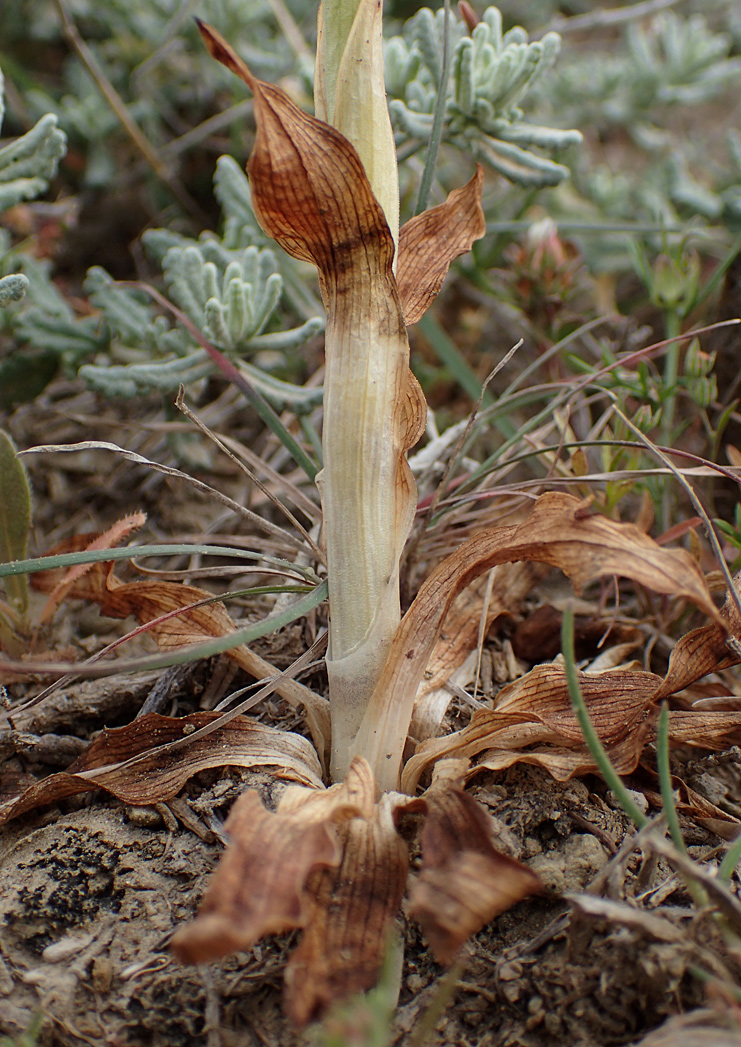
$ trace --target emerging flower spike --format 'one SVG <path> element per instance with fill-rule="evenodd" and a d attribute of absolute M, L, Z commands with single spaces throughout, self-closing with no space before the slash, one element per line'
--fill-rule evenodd
<path fill-rule="evenodd" d="M 393 274 L 394 238 L 355 147 L 338 130 L 298 109 L 280 89 L 258 80 L 215 30 L 198 23 L 209 52 L 243 79 L 254 95 L 258 135 L 248 165 L 255 213 L 264 230 L 293 256 L 316 264 L 327 314 L 322 493 L 331 613 L 329 669 L 332 724 L 332 778 L 344 778 L 365 709 L 382 673 L 400 617 L 398 565 L 416 508 L 416 492 L 405 454 L 424 432 L 427 404 L 410 370 L 406 324 L 419 318 L 438 291 L 451 260 L 465 251 L 484 233 L 480 170 L 466 187 L 451 194 L 447 202 L 407 224 L 400 232 L 399 284 Z"/>

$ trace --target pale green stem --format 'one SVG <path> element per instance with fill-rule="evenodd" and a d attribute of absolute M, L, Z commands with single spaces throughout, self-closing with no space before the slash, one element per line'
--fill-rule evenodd
<path fill-rule="evenodd" d="M 323 501 L 330 601 L 330 647 L 327 659 L 332 722 L 332 778 L 340 781 L 345 775 L 364 712 L 384 667 L 400 617 L 398 564 L 413 512 L 412 500 L 400 490 L 400 472 L 404 467 L 399 410 L 407 379 L 409 349 L 394 280 L 388 270 L 391 254 L 380 242 L 367 244 L 367 274 L 343 273 L 328 303 L 323 434 L 324 468 L 319 482 Z M 316 115 L 335 126 L 356 148 L 375 196 L 384 212 L 395 246 L 398 242 L 398 168 L 383 79 L 381 8 L 380 0 L 326 0 L 320 13 L 315 82 Z"/>

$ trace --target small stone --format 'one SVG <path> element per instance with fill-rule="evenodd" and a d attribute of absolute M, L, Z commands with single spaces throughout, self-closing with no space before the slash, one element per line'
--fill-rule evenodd
<path fill-rule="evenodd" d="M 60 963 L 75 957 L 93 941 L 93 935 L 87 935 L 78 937 L 67 937 L 49 945 L 43 950 L 42 959 L 47 963 Z"/>

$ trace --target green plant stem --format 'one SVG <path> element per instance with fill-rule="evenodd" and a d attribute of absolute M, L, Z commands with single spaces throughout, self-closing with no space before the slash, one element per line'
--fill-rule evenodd
<path fill-rule="evenodd" d="M 739 835 L 730 846 L 724 857 L 718 870 L 718 878 L 725 882 L 729 882 L 741 860 L 741 835 Z"/>
<path fill-rule="evenodd" d="M 669 712 L 667 704 L 663 702 L 658 721 L 656 746 L 657 764 L 664 815 L 666 819 L 672 841 L 679 854 L 688 855 L 678 818 L 669 759 Z M 708 904 L 707 894 L 697 880 L 685 874 L 683 879 L 697 907 L 702 908 Z"/>
<path fill-rule="evenodd" d="M 663 403 L 663 412 L 661 422 L 662 443 L 667 446 L 671 446 L 673 442 L 680 346 L 677 341 L 672 341 L 665 354 L 663 379 L 666 398 Z M 662 485 L 661 500 L 661 514 L 662 526 L 665 531 L 670 527 L 672 509 L 669 485 L 666 483 Z M 681 317 L 675 309 L 666 313 L 666 339 L 675 339 L 681 334 Z"/>
<path fill-rule="evenodd" d="M 303 414 L 299 416 L 299 424 L 304 434 L 307 438 L 321 467 L 323 463 L 323 452 L 321 443 L 321 439 L 313 423 L 309 417 Z"/>
<path fill-rule="evenodd" d="M 574 614 L 572 606 L 568 606 L 563 612 L 561 639 L 569 697 L 583 734 L 587 746 L 597 766 L 598 771 L 617 798 L 622 808 L 639 830 L 648 824 L 648 819 L 634 801 L 611 762 L 592 723 L 581 691 L 574 653 Z"/>
<path fill-rule="evenodd" d="M 427 208 L 428 201 L 434 175 L 443 129 L 447 98 L 451 59 L 449 38 L 450 22 L 450 0 L 444 0 L 444 27 L 441 77 L 436 100 L 430 137 L 425 157 L 425 161 L 415 213 L 419 214 Z"/>
<path fill-rule="evenodd" d="M 233 558 L 267 562 L 273 565 L 283 566 L 291 572 L 306 573 L 306 569 L 296 564 L 250 551 L 224 546 L 178 543 L 141 546 L 62 553 L 45 556 L 12 561 L 0 565 L 0 578 L 77 565 L 153 556 L 216 555 L 225 558 Z"/>

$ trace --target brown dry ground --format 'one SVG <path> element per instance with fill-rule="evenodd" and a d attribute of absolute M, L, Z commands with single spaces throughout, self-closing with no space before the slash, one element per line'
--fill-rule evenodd
<path fill-rule="evenodd" d="M 648 844 L 632 846 L 630 822 L 597 777 L 559 785 L 540 769 L 521 767 L 474 780 L 474 792 L 491 812 L 493 830 L 502 849 L 535 867 L 547 887 L 543 895 L 518 904 L 471 942 L 452 1000 L 422 1042 L 420 1024 L 441 1001 L 443 970 L 433 963 L 416 925 L 400 920 L 406 949 L 399 1001 L 389 1043 L 419 1047 L 421 1043 L 485 1047 L 609 1047 L 640 1043 L 650 1030 L 661 1029 L 644 1047 L 738 1047 L 739 951 L 726 926 L 694 908 L 684 884 Z M 4 828 L 0 840 L 0 1032 L 14 1039 L 36 1022 L 42 1047 L 259 1047 L 293 1047 L 308 1041 L 289 1027 L 281 1013 L 281 978 L 291 938 L 268 940 L 246 953 L 198 969 L 179 966 L 167 950 L 170 937 L 193 914 L 221 851 L 219 828 L 240 789 L 256 785 L 270 804 L 276 787 L 268 775 L 226 768 L 193 778 L 177 801 L 157 809 L 131 809 L 97 792 L 23 817 Z M 122 513 L 144 506 L 154 535 L 201 531 L 218 510 L 189 491 L 131 466 L 115 466 L 98 453 L 28 459 L 35 491 L 35 546 L 41 551 L 62 534 L 109 525 Z M 8 789 L 20 772 L 40 776 L 65 767 L 100 728 L 130 722 L 151 692 L 157 673 L 69 684 L 0 733 L 0 780 Z M 161 460 L 166 453 L 162 433 L 144 428 L 141 419 L 156 417 L 156 405 L 106 406 L 74 385 L 59 383 L 35 405 L 16 411 L 10 426 L 19 445 L 108 437 Z M 741 753 L 678 753 L 676 769 L 688 783 L 732 814 L 739 815 Z M 63 607 L 46 639 L 56 649 L 69 643 L 81 655 L 120 633 L 123 624 L 101 620 L 94 610 L 75 604 Z M 179 674 L 161 711 L 182 714 L 214 702 L 231 681 L 213 690 L 223 665 L 215 662 Z M 682 823 L 691 855 L 711 869 L 722 841 L 697 824 Z M 295 658 L 301 630 L 296 627 L 263 651 L 281 667 Z M 619 904 L 594 913 L 563 896 L 586 891 Z M 235 497 L 241 497 L 238 478 L 216 463 L 209 478 Z M 271 700 L 259 714 L 272 723 L 299 726 L 278 700 Z M 219 408 L 221 424 L 239 429 L 241 406 L 227 395 Z M 34 693 L 39 684 L 19 683 L 8 688 L 14 701 Z"/>

